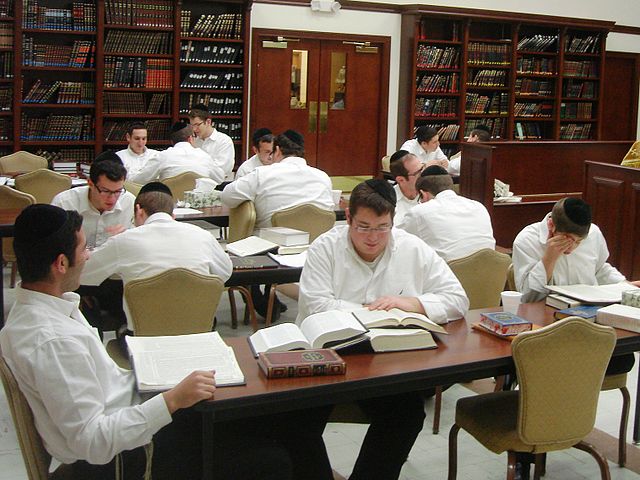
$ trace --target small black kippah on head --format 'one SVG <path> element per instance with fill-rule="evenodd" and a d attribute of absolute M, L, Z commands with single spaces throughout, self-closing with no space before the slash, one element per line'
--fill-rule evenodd
<path fill-rule="evenodd" d="M 447 175 L 449 174 L 446 169 L 439 165 L 432 165 L 428 167 L 421 173 L 421 177 L 428 176 L 443 175 Z"/>
<path fill-rule="evenodd" d="M 586 226 L 590 225 L 592 220 L 591 207 L 587 203 L 580 199 L 572 197 L 568 197 L 564 202 L 564 209 L 565 213 L 570 220 L 577 225 L 582 226 Z"/>
<path fill-rule="evenodd" d="M 139 191 L 138 195 L 149 192 L 158 192 L 165 193 L 171 196 L 173 195 L 169 187 L 163 183 L 155 181 L 156 182 L 150 182 L 141 187 L 140 191 Z"/>
<path fill-rule="evenodd" d="M 16 219 L 14 227 L 14 236 L 16 240 L 24 244 L 32 244 L 40 242 L 55 234 L 64 226 L 68 219 L 68 214 L 66 210 L 52 205 L 44 204 L 34 204 L 25 208 Z"/>
<path fill-rule="evenodd" d="M 289 129 L 291 130 L 287 130 L 281 135 L 283 135 L 291 141 L 296 144 L 302 147 L 304 147 L 304 138 L 299 132 Z"/>
<path fill-rule="evenodd" d="M 365 183 L 384 199 L 394 206 L 396 205 L 397 199 L 395 190 L 391 186 L 386 180 L 374 179 L 370 179 L 365 181 Z"/>

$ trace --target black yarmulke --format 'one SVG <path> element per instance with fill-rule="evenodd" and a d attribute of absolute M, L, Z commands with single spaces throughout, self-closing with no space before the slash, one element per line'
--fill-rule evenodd
<path fill-rule="evenodd" d="M 256 130 L 255 130 L 252 136 L 253 144 L 257 143 L 260 139 L 266 135 L 272 134 L 271 130 L 267 128 L 260 128 Z"/>
<path fill-rule="evenodd" d="M 395 206 L 397 201 L 396 193 L 392 186 L 385 180 L 377 179 L 369 179 L 364 182 L 388 202 Z"/>
<path fill-rule="evenodd" d="M 191 110 L 198 110 L 203 111 L 209 113 L 209 109 L 208 108 L 205 104 L 201 103 L 199 103 L 197 104 L 192 106 Z"/>
<path fill-rule="evenodd" d="M 173 195 L 169 187 L 162 182 L 154 181 L 155 182 L 150 182 L 141 187 L 140 191 L 139 191 L 138 195 L 149 192 L 158 192 L 165 193 L 171 196 Z"/>
<path fill-rule="evenodd" d="M 114 151 L 110 150 L 106 150 L 101 153 L 97 155 L 93 162 L 94 163 L 95 163 L 107 160 L 122 164 L 122 160 Z"/>
<path fill-rule="evenodd" d="M 57 232 L 66 222 L 68 218 L 67 211 L 59 207 L 47 204 L 34 204 L 25 208 L 15 220 L 14 229 L 14 237 L 17 243 L 28 244 L 39 242 Z"/>
<path fill-rule="evenodd" d="M 577 225 L 584 226 L 590 225 L 592 220 L 591 207 L 581 199 L 570 197 L 565 200 L 563 207 L 564 206 L 565 213 L 570 220 Z"/>
<path fill-rule="evenodd" d="M 181 121 L 177 121 L 179 122 L 174 123 L 171 128 L 171 133 L 175 133 L 180 131 L 188 126 L 189 126 L 189 124 Z"/>
<path fill-rule="evenodd" d="M 296 131 L 290 129 L 284 132 L 283 133 L 284 136 L 294 143 L 302 147 L 304 147 L 304 138 L 301 134 Z"/>
<path fill-rule="evenodd" d="M 421 173 L 421 176 L 425 176 L 444 175 L 448 175 L 448 173 L 446 169 L 439 165 L 432 165 L 428 167 Z"/>
<path fill-rule="evenodd" d="M 390 164 L 404 157 L 410 153 L 406 150 L 399 150 L 390 156 Z"/>

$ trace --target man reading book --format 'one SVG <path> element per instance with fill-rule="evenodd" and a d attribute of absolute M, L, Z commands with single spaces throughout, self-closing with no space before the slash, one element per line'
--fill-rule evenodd
<path fill-rule="evenodd" d="M 431 248 L 418 238 L 401 230 L 392 229 L 396 201 L 394 189 L 383 180 L 368 180 L 353 189 L 346 214 L 348 225 L 338 226 L 317 238 L 310 247 L 300 281 L 300 290 L 298 324 L 310 314 L 331 310 L 340 310 L 365 306 L 372 310 L 388 310 L 393 308 L 425 314 L 434 322 L 443 323 L 465 316 L 469 303 L 462 286 L 444 261 Z M 422 426 L 424 418 L 423 398 L 420 391 L 379 397 L 358 402 L 370 419 L 371 423 L 350 479 L 397 479 L 402 466 Z"/>
<path fill-rule="evenodd" d="M 36 426 L 48 452 L 61 463 L 72 464 L 73 478 L 88 480 L 110 480 L 116 478 L 116 464 L 123 474 L 117 477 L 128 480 L 147 478 L 144 470 L 149 469 L 155 479 L 201 479 L 201 415 L 189 409 L 194 403 L 213 398 L 216 389 L 214 372 L 195 371 L 172 389 L 142 402 L 136 391 L 133 372 L 119 368 L 108 355 L 97 334 L 78 309 L 79 296 L 71 291 L 78 287 L 80 275 L 89 254 L 80 214 L 53 206 L 37 204 L 27 207 L 15 221 L 14 245 L 22 283 L 16 289 L 16 301 L 0 334 L 0 345 L 3 356 L 14 375 L 34 414 Z M 241 422 L 222 422 L 216 425 L 216 445 L 213 453 L 215 477 L 225 479 L 275 480 L 297 478 L 331 479 L 332 475 L 321 435 L 325 423 L 316 420 L 312 411 L 251 418 Z"/>

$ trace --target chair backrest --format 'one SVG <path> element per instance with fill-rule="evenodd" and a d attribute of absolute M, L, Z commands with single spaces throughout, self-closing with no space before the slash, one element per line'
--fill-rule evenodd
<path fill-rule="evenodd" d="M 15 426 L 18 439 L 29 480 L 48 480 L 48 473 L 51 457 L 45 449 L 41 438 L 36 429 L 32 411 L 26 399 L 20 389 L 14 376 L 0 352 L 0 374 Z"/>
<path fill-rule="evenodd" d="M 389 155 L 385 155 L 381 160 L 381 167 L 382 171 L 386 172 L 390 172 L 390 160 L 391 156 Z"/>
<path fill-rule="evenodd" d="M 169 187 L 176 201 L 180 201 L 184 200 L 184 192 L 186 191 L 195 190 L 196 179 L 202 177 L 202 175 L 190 171 L 188 172 L 184 172 L 175 176 L 167 178 L 160 181 Z"/>
<path fill-rule="evenodd" d="M 594 324 L 577 317 L 569 317 L 547 327 L 518 335 L 512 344 L 513 356 L 520 385 L 518 432 L 524 442 L 531 445 L 564 444 L 570 447 L 582 440 L 593 428 L 596 416 L 597 404 L 605 372 L 616 342 L 616 334 L 612 328 Z"/>
<path fill-rule="evenodd" d="M 135 196 L 137 197 L 138 194 L 143 185 L 127 180 L 125 180 L 124 184 L 124 188 Z M 173 194 L 173 190 L 171 190 L 172 192 Z"/>
<path fill-rule="evenodd" d="M 335 224 L 336 216 L 334 211 L 324 210 L 312 204 L 303 204 L 292 207 L 273 213 L 271 222 L 274 227 L 287 227 L 309 232 L 309 241 L 310 243 L 323 233 L 331 229 Z"/>
<path fill-rule="evenodd" d="M 237 241 L 252 235 L 255 225 L 256 217 L 255 204 L 251 201 L 245 201 L 236 207 L 229 209 L 229 224 L 228 241 L 231 242 Z"/>
<path fill-rule="evenodd" d="M 448 262 L 449 266 L 460 282 L 469 299 L 471 309 L 500 306 L 500 294 L 504 289 L 506 281 L 508 268 L 511 263 L 511 259 L 508 255 L 486 248 L 465 257 Z"/>
<path fill-rule="evenodd" d="M 48 163 L 45 158 L 25 151 L 20 151 L 4 156 L 0 158 L 0 174 L 9 173 L 24 173 L 39 169 L 48 167 Z"/>
<path fill-rule="evenodd" d="M 72 181 L 70 176 L 55 172 L 46 168 L 42 168 L 20 175 L 15 178 L 15 188 L 20 191 L 33 195 L 38 203 L 44 203 L 49 204 L 58 193 L 70 189 L 72 185 Z"/>
<path fill-rule="evenodd" d="M 136 335 L 146 336 L 163 335 L 175 335 L 208 332 L 212 330 L 215 313 L 224 289 L 224 282 L 217 276 L 199 274 L 183 268 L 174 268 L 148 278 L 129 281 L 124 288 L 124 294 L 129 310 Z"/>
<path fill-rule="evenodd" d="M 13 209 L 22 209 L 29 205 L 36 203 L 36 199 L 30 194 L 21 192 L 5 185 L 0 185 L 0 208 Z M 8 237 L 2 238 L 3 245 L 2 256 L 5 261 L 15 261 L 15 256 L 13 248 L 13 239 Z"/>
<path fill-rule="evenodd" d="M 513 264 L 512 262 L 509 266 L 507 273 L 507 278 L 505 288 L 507 290 L 513 291 L 517 291 L 515 280 L 515 276 Z"/>

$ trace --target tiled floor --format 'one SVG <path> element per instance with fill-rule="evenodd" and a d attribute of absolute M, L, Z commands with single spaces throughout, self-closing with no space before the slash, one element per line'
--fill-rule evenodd
<path fill-rule="evenodd" d="M 449 429 L 452 423 L 456 398 L 474 394 L 467 386 L 456 385 L 446 391 L 444 395 L 440 433 L 436 435 L 431 434 L 432 402 L 426 404 L 427 416 L 424 427 L 401 473 L 401 480 L 445 479 L 447 475 L 447 441 Z M 619 392 L 601 392 L 596 428 L 590 439 L 602 452 L 607 451 L 612 479 L 640 479 L 640 450 L 631 443 L 631 428 L 628 434 L 628 468 L 619 468 L 616 462 L 617 434 L 620 415 L 621 401 Z M 462 430 L 459 435 L 459 465 L 458 480 L 488 480 L 506 478 L 506 454 L 496 455 L 488 451 Z M 333 467 L 341 476 L 348 477 L 367 427 L 360 424 L 328 424 L 324 435 Z M 26 480 L 26 476 L 13 425 L 3 390 L 0 394 L 0 480 Z M 587 454 L 576 449 L 548 455 L 546 479 L 572 480 L 599 479 L 599 471 L 595 461 Z M 235 331 L 230 328 L 229 301 L 223 296 L 218 316 L 218 330 L 223 336 L 236 336 L 249 334 L 249 327 L 242 327 Z M 290 308 L 279 321 L 294 321 L 296 310 L 296 303 L 283 298 Z M 635 400 L 636 380 L 638 374 L 636 366 L 629 376 L 629 387 L 633 401 Z M 13 299 L 13 292 L 5 288 L 5 316 Z M 5 270 L 5 287 L 9 280 Z"/>

